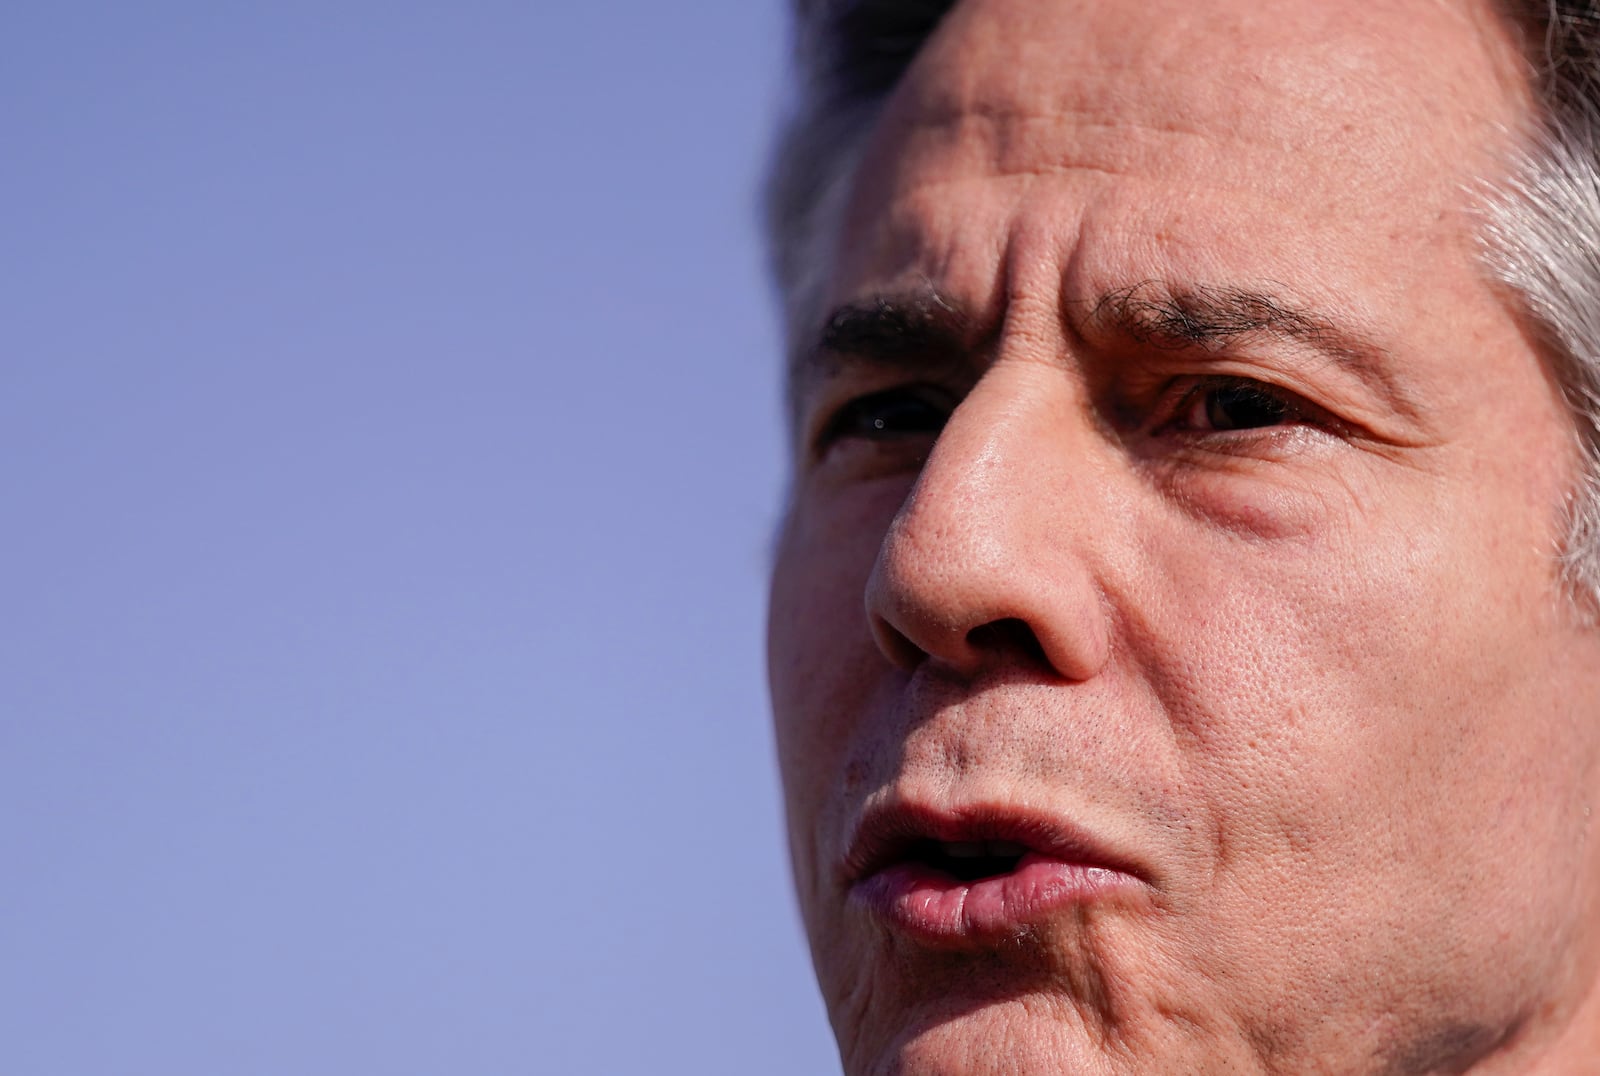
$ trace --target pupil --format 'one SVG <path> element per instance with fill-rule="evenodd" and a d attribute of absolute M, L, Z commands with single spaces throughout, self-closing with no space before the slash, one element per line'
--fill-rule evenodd
<path fill-rule="evenodd" d="M 1215 390 L 1208 395 L 1206 402 L 1207 420 L 1215 430 L 1247 429 L 1276 425 L 1282 421 L 1287 411 L 1285 401 L 1250 386 L 1234 386 Z"/>
<path fill-rule="evenodd" d="M 875 395 L 858 402 L 854 409 L 857 429 L 869 435 L 910 435 L 938 433 L 944 424 L 945 416 L 942 410 L 926 402 L 899 392 L 893 391 Z"/>

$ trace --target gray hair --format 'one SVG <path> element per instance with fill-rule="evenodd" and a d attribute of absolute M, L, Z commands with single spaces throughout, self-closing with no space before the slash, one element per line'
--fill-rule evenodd
<path fill-rule="evenodd" d="M 1560 555 L 1568 584 L 1590 610 L 1600 609 L 1600 5 L 1593 0 L 1499 0 L 1501 11 L 1522 42 L 1539 115 L 1501 179 L 1485 187 L 1482 246 L 1489 273 L 1508 288 L 1543 345 L 1575 418 L 1587 467 L 1567 506 L 1567 538 Z M 851 179 L 878 111 L 922 46 L 957 0 L 795 0 L 795 98 L 778 136 L 765 194 L 765 220 L 770 269 L 780 294 L 790 338 L 816 325 Z"/>
<path fill-rule="evenodd" d="M 1509 287 L 1544 345 L 1573 414 L 1586 465 L 1577 487 L 1568 493 L 1567 536 L 1560 554 L 1568 583 L 1592 615 L 1600 605 L 1600 14 L 1591 0 L 1505 0 L 1506 12 L 1524 35 L 1524 51 L 1532 63 L 1531 82 L 1541 114 L 1509 168 L 1507 178 L 1489 188 L 1482 237 L 1486 263 L 1494 277 Z"/>

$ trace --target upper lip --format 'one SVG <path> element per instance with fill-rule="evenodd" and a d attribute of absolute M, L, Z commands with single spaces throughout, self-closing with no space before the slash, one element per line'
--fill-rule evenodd
<path fill-rule="evenodd" d="M 1001 841 L 1025 846 L 1029 851 L 1072 863 L 1118 871 L 1148 883 L 1149 875 L 1139 864 L 1069 821 L 1027 810 L 1000 806 L 974 805 L 946 811 L 904 800 L 871 805 L 863 812 L 851 838 L 841 867 L 845 884 L 850 886 L 908 858 L 918 842 L 950 842 Z"/>

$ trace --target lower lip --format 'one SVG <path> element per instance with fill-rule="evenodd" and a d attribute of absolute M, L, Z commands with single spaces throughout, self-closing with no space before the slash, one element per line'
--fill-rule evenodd
<path fill-rule="evenodd" d="M 1030 852 L 1007 874 L 966 882 L 929 867 L 912 863 L 894 864 L 854 885 L 850 895 L 895 929 L 924 941 L 953 943 L 1015 933 L 1065 907 L 1090 903 L 1124 890 L 1136 880 L 1122 871 L 1068 862 Z"/>

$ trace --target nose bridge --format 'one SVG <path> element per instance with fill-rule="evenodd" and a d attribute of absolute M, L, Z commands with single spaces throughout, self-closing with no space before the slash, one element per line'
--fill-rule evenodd
<path fill-rule="evenodd" d="M 1035 372 L 997 365 L 981 380 L 947 424 L 891 530 L 891 541 L 909 543 L 908 555 L 959 560 L 964 568 L 973 572 L 1004 559 L 1007 549 L 1026 539 L 1028 495 L 1038 498 L 1049 494 L 1036 483 L 1042 478 L 1044 441 L 1061 431 L 1049 430 L 1046 416 L 1054 402 L 1038 390 Z"/>
<path fill-rule="evenodd" d="M 1059 674 L 1077 679 L 1090 677 L 1105 659 L 1105 636 L 1097 589 L 1084 542 L 1094 509 L 1093 434 L 1083 416 L 1072 382 L 1061 370 L 1039 362 L 1009 362 L 1003 358 L 992 365 L 947 423 L 917 482 L 886 534 L 868 589 L 868 611 L 882 651 L 896 663 L 908 668 L 934 657 L 968 676 L 1009 649 L 1046 661 Z"/>

